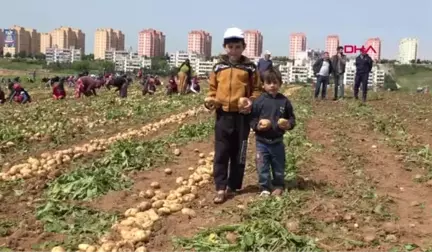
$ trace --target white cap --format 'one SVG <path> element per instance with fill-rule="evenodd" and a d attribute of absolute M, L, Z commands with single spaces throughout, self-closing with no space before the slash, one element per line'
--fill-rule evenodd
<path fill-rule="evenodd" d="M 265 55 L 271 55 L 271 52 L 268 50 L 266 50 L 264 54 Z"/>
<path fill-rule="evenodd" d="M 244 39 L 244 33 L 241 29 L 234 27 L 227 29 L 224 34 L 224 39 L 236 38 L 240 39 Z"/>

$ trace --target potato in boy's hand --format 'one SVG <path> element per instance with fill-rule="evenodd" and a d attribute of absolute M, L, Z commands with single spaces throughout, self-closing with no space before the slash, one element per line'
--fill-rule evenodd
<path fill-rule="evenodd" d="M 251 112 L 252 102 L 246 97 L 241 97 L 240 99 L 239 97 L 238 105 L 239 111 L 246 114 Z"/>
<path fill-rule="evenodd" d="M 286 130 L 290 129 L 291 126 L 288 120 L 284 118 L 280 118 L 278 121 L 278 124 L 279 128 L 283 129 L 281 130 Z"/>
<path fill-rule="evenodd" d="M 217 103 L 215 99 L 216 98 L 210 97 L 206 97 L 204 103 L 205 107 L 210 110 L 213 110 L 217 108 Z"/>
<path fill-rule="evenodd" d="M 271 124 L 270 120 L 266 119 L 262 119 L 258 121 L 257 129 L 260 131 L 264 131 L 270 129 L 271 125 Z"/>

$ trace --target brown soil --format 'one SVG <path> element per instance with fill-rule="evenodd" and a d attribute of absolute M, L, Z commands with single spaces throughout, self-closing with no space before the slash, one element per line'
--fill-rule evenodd
<path fill-rule="evenodd" d="M 360 250 L 387 251 L 396 246 L 402 247 L 406 244 L 416 244 L 424 248 L 430 246 L 432 234 L 432 211 L 432 197 L 429 188 L 424 184 L 414 182 L 413 173 L 405 169 L 399 152 L 385 144 L 384 135 L 371 129 L 367 122 L 356 119 L 347 114 L 347 104 L 354 102 L 350 100 L 338 102 L 328 100 L 313 103 L 314 114 L 306 125 L 308 139 L 314 144 L 320 145 L 319 149 L 307 154 L 309 158 L 300 165 L 300 177 L 289 186 L 293 194 L 306 189 L 308 204 L 299 208 L 299 219 L 307 218 L 323 227 L 306 233 L 311 236 L 319 238 L 318 244 L 325 250 Z M 248 166 L 244 182 L 244 189 L 241 194 L 221 205 L 213 204 L 214 191 L 213 184 L 201 188 L 197 199 L 188 206 L 196 211 L 198 217 L 190 219 L 180 214 L 174 214 L 164 218 L 146 246 L 151 251 L 174 251 L 172 237 L 191 237 L 203 228 L 211 228 L 219 225 L 238 223 L 242 221 L 239 214 L 250 201 L 257 199 L 258 192 L 254 162 L 255 144 L 251 136 L 248 153 Z M 182 153 L 173 163 L 148 171 L 131 174 L 136 183 L 131 190 L 111 193 L 85 204 L 91 207 L 107 211 L 117 210 L 123 212 L 144 200 L 138 196 L 140 191 L 145 191 L 153 181 L 158 181 L 165 192 L 177 187 L 175 181 L 178 176 L 187 177 L 192 173 L 187 168 L 197 164 L 198 158 L 195 149 L 206 154 L 213 150 L 213 138 L 207 141 L 188 144 L 182 148 Z M 17 230 L 6 238 L 0 238 L 0 243 L 15 249 L 30 249 L 32 244 L 63 238 L 58 235 L 44 234 L 41 229 L 41 225 L 34 220 L 33 205 L 27 204 L 31 192 L 22 196 L 4 197 L 0 217 L 5 219 L 22 220 Z M 407 123 L 412 125 L 406 130 L 413 135 L 422 129 L 426 134 L 418 141 L 430 141 L 426 137 L 430 131 L 408 118 Z M 368 102 L 376 108 L 381 108 L 388 105 L 390 97 L 384 96 L 384 100 Z M 166 175 L 163 168 L 172 168 L 173 175 Z M 364 241 L 366 236 L 372 234 L 375 242 Z M 395 111 L 403 117 L 409 115 L 400 110 Z M 41 186 L 33 190 L 39 192 L 43 184 L 32 182 Z M 393 228 L 387 229 L 388 224 L 393 222 Z M 384 207 L 377 210 L 378 204 Z M 425 118 L 432 118 L 426 113 Z M 32 190 L 25 186 L 25 190 Z"/>
<path fill-rule="evenodd" d="M 5 246 L 19 250 L 27 249 L 31 249 L 31 245 L 41 243 L 45 241 L 63 240 L 64 235 L 44 233 L 42 224 L 36 220 L 34 215 L 36 203 L 41 199 L 43 191 L 49 181 L 62 174 L 70 171 L 73 167 L 68 166 L 54 172 L 45 177 L 36 177 L 25 180 L 22 184 L 6 186 L 2 188 L 2 207 L 0 210 L 0 220 L 7 220 L 14 223 L 13 231 L 4 237 L 0 237 L 0 246 L 5 243 Z M 139 198 L 126 191 L 120 192 L 112 192 L 101 198 L 84 205 L 107 211 L 124 210 L 134 205 L 133 202 L 140 203 Z M 184 164 L 188 162 L 192 165 L 197 162 L 195 148 L 201 149 L 201 146 L 207 146 L 207 144 L 199 143 L 184 146 L 181 157 L 174 159 L 173 163 L 167 164 L 174 172 L 169 178 L 175 181 L 175 174 L 187 169 L 182 170 L 178 167 L 184 168 Z M 136 182 L 131 192 L 138 192 L 140 188 L 146 187 L 149 181 L 160 181 L 158 178 L 164 174 L 162 167 L 152 170 L 129 175 Z M 142 139 L 153 139 L 169 135 L 180 126 L 175 124 L 165 126 L 152 135 L 147 136 Z M 196 117 L 190 118 L 184 121 L 184 123 L 192 123 L 198 120 L 204 120 L 210 117 L 210 114 L 202 113 Z M 101 155 L 101 153 L 93 153 L 93 154 L 82 158 L 81 162 L 91 161 Z M 171 180 L 168 185 L 173 184 Z"/>

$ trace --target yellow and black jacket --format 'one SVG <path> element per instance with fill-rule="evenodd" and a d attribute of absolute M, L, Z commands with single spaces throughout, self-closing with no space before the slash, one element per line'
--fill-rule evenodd
<path fill-rule="evenodd" d="M 230 63 L 227 55 L 222 55 L 220 62 L 216 63 L 210 76 L 209 81 L 209 88 L 208 97 L 214 98 L 220 104 L 223 111 L 230 112 L 239 112 L 238 102 L 241 97 L 246 97 L 252 100 L 258 97 L 261 93 L 261 84 L 259 74 L 256 65 L 246 57 L 242 56 L 238 64 L 234 64 Z"/>

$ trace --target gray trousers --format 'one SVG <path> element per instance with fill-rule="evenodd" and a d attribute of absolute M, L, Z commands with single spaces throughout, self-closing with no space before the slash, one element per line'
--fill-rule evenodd
<path fill-rule="evenodd" d="M 343 72 L 342 74 L 335 74 L 334 77 L 334 98 L 336 99 L 340 98 L 344 98 L 344 84 L 343 82 L 344 76 Z"/>

